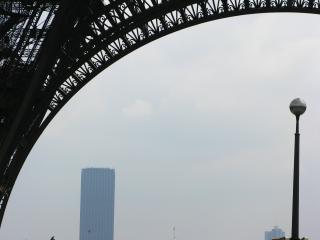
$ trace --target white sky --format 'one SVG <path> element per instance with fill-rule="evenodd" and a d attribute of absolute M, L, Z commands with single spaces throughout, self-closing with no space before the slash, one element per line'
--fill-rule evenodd
<path fill-rule="evenodd" d="M 0 233 L 0 239 L 21 240 L 46 240 L 55 235 L 57 240 L 79 240 L 80 172 L 83 167 L 111 167 L 116 169 L 115 240 L 172 240 L 172 227 L 176 226 L 177 240 L 210 240 L 215 239 L 262 240 L 265 232 L 277 224 L 290 236 L 294 125 L 294 118 L 287 107 L 294 97 L 303 97 L 309 106 L 301 121 L 301 236 L 319 239 L 320 202 L 319 173 L 320 111 L 319 78 L 320 28 L 316 27 L 320 16 L 301 14 L 261 14 L 219 20 L 193 27 L 168 36 L 139 49 L 116 63 L 101 74 L 72 99 L 48 127 L 33 150 L 24 166 L 13 191 Z"/>

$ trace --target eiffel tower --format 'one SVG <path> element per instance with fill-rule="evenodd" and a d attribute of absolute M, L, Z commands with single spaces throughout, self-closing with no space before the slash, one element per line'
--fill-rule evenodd
<path fill-rule="evenodd" d="M 274 12 L 295 12 L 320 14 L 320 0 L 62 0 L 0 0 L 0 225 L 2 220 L 9 197 L 19 172 L 32 148 L 41 134 L 63 106 L 83 87 L 99 73 L 124 56 L 148 43 L 166 35 L 191 26 L 213 20 L 241 15 Z"/>

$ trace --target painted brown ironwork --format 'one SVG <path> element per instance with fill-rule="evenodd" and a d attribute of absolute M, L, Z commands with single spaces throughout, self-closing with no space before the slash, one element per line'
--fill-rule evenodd
<path fill-rule="evenodd" d="M 28 154 L 43 131 L 63 106 L 83 87 L 99 73 L 121 58 L 148 43 L 169 34 L 188 27 L 209 21 L 241 15 L 274 12 L 295 12 L 320 14 L 320 0 L 80 0 L 40 0 L 30 0 L 20 1 L 0 0 L 0 223 L 8 200 L 15 181 Z"/>

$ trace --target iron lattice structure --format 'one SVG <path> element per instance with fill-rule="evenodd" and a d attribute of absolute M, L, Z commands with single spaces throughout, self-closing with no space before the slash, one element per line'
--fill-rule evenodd
<path fill-rule="evenodd" d="M 116 61 L 145 44 L 171 33 L 194 25 L 213 20 L 240 15 L 273 12 L 298 12 L 320 14 L 320 0 L 62 0 L 0 0 L 0 223 L 1 223 L 8 199 L 18 174 L 28 154 L 43 131 L 58 112 L 76 93 L 98 74 Z"/>

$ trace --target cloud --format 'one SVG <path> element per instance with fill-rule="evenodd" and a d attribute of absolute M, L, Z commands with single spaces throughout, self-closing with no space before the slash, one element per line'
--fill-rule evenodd
<path fill-rule="evenodd" d="M 125 116 L 137 118 L 135 117 L 142 117 L 149 116 L 153 114 L 153 108 L 152 104 L 146 101 L 140 99 L 136 99 L 133 103 L 126 107 L 122 109 L 122 111 Z"/>
<path fill-rule="evenodd" d="M 319 163 L 318 143 L 320 139 L 319 75 L 320 71 L 316 64 L 320 50 L 320 30 L 313 27 L 317 16 L 297 15 L 290 17 L 282 15 L 265 14 L 221 20 L 201 25 L 171 35 L 151 43 L 120 60 L 98 76 L 74 97 L 57 116 L 41 137 L 24 165 L 11 196 L 0 234 L 0 239 L 20 240 L 25 239 L 48 239 L 49 233 L 60 239 L 79 239 L 80 168 L 92 166 L 113 167 L 117 169 L 115 223 L 115 239 L 122 240 L 135 237 L 141 240 L 148 239 L 152 236 L 153 240 L 170 239 L 172 226 L 176 225 L 179 239 L 189 240 L 200 238 L 204 240 L 216 238 L 261 239 L 265 230 L 277 225 L 286 230 L 290 229 L 290 218 L 292 186 L 294 118 L 288 107 L 291 100 L 298 96 L 303 97 L 309 106 L 301 122 L 301 233 L 313 239 L 319 239 L 318 223 L 320 214 Z M 68 217 L 61 218 L 64 212 Z"/>

